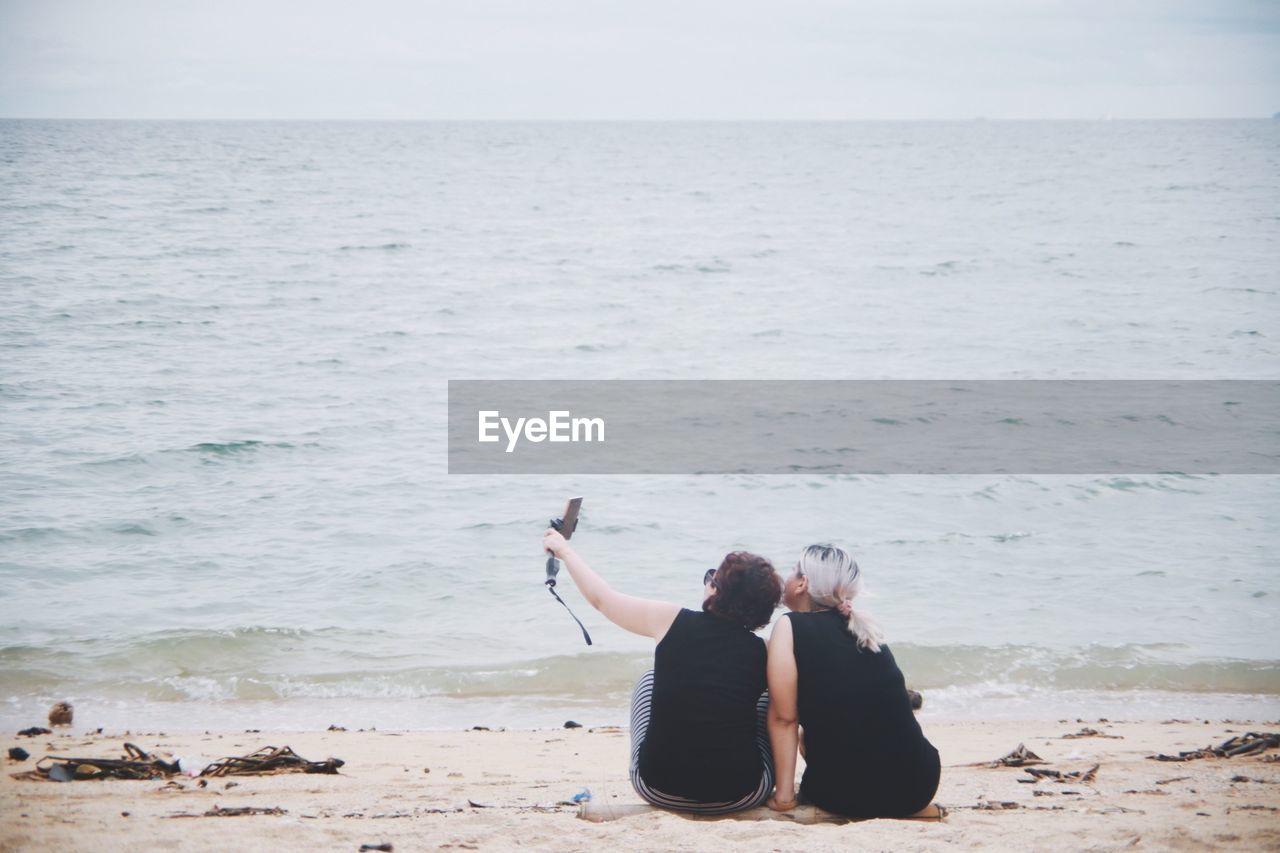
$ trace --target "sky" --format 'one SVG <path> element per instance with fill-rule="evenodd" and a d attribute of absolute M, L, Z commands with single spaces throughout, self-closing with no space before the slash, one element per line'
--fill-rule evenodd
<path fill-rule="evenodd" d="M 208 0 L 0 0 L 0 117 L 208 119 L 681 120 L 1043 119 L 1268 117 L 1280 111 L 1280 0 L 642 0 Z"/>

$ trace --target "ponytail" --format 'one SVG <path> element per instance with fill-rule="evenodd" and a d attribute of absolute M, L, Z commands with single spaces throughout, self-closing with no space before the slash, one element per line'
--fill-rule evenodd
<path fill-rule="evenodd" d="M 852 605 L 852 599 L 847 599 L 839 603 L 838 610 L 848 618 L 847 628 L 849 632 L 857 638 L 859 647 L 866 649 L 874 653 L 879 653 L 883 639 L 883 634 L 876 621 L 867 614 L 854 609 Z"/>

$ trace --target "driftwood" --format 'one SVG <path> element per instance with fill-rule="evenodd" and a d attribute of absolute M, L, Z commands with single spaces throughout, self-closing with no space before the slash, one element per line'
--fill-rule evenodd
<path fill-rule="evenodd" d="M 146 752 L 132 743 L 125 743 L 124 748 L 128 757 L 124 759 L 85 758 L 50 756 L 45 756 L 38 761 L 34 770 L 14 775 L 18 779 L 48 780 L 61 782 L 110 779 L 141 780 L 159 778 L 176 774 L 180 771 L 177 762 L 167 762 Z M 45 762 L 55 762 L 46 766 Z"/>
<path fill-rule="evenodd" d="M 729 819 L 751 821 L 775 820 L 803 824 L 842 824 L 852 822 L 851 818 L 827 812 L 813 805 L 801 805 L 785 812 L 778 812 L 763 806 L 725 815 L 703 815 L 666 810 L 642 803 L 613 803 L 603 800 L 587 800 L 580 804 L 578 818 L 595 823 L 610 821 L 642 814 L 666 812 L 693 820 L 714 820 Z"/>
<path fill-rule="evenodd" d="M 305 760 L 286 745 L 278 748 L 268 746 L 247 756 L 223 758 L 206 766 L 199 775 L 203 777 L 218 777 L 232 775 L 262 775 L 289 772 L 296 772 L 326 774 L 338 774 L 338 769 L 346 763 L 342 759 L 332 758 L 316 762 Z"/>
<path fill-rule="evenodd" d="M 126 759 L 84 758 L 47 756 L 38 761 L 34 770 L 14 775 L 18 779 L 56 781 L 60 782 L 109 779 L 140 780 L 171 777 L 183 771 L 177 761 L 166 761 L 150 754 L 131 743 L 125 743 Z M 334 758 L 314 762 L 304 759 L 287 746 L 266 747 L 248 756 L 222 758 L 206 766 L 199 775 L 203 777 L 214 777 L 236 775 L 263 775 L 290 772 L 337 774 L 344 761 Z"/>
<path fill-rule="evenodd" d="M 1020 743 L 1015 749 L 1007 754 L 993 761 L 985 762 L 978 762 L 965 766 L 982 767 L 1021 767 L 1048 763 L 1037 755 L 1026 748 L 1024 744 Z"/>
<path fill-rule="evenodd" d="M 181 818 L 208 817 L 235 817 L 257 815 L 287 815 L 287 810 L 277 807 L 231 807 L 213 806 L 215 807 L 199 815 L 187 813 L 174 814 L 166 816 L 172 819 Z"/>
<path fill-rule="evenodd" d="M 1096 764 L 1086 770 L 1065 772 L 1047 768 L 1028 768 L 1023 771 L 1034 777 L 1030 779 L 1018 779 L 1019 782 L 1035 783 L 1043 779 L 1047 779 L 1057 782 L 1076 782 L 1089 783 L 1094 781 L 1100 765 Z"/>
<path fill-rule="evenodd" d="M 1280 747 L 1280 733 L 1259 733 L 1251 732 L 1244 735 L 1232 737 L 1218 746 L 1209 746 L 1202 749 L 1181 752 L 1176 755 L 1157 754 L 1147 757 L 1153 760 L 1169 762 L 1182 762 L 1210 758 L 1227 758 L 1260 754 L 1270 749 Z"/>

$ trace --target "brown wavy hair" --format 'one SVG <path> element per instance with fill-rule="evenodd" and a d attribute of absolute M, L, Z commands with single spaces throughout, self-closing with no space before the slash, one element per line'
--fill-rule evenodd
<path fill-rule="evenodd" d="M 782 590 L 781 580 L 769 559 L 752 553 L 739 551 L 727 554 L 718 568 L 713 579 L 716 593 L 704 601 L 702 609 L 735 622 L 750 630 L 754 630 L 768 623 L 781 598 Z"/>

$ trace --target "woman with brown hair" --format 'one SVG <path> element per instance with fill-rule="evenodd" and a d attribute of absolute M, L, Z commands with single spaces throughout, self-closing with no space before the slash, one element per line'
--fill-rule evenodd
<path fill-rule="evenodd" d="M 670 809 L 705 814 L 723 814 L 762 805 L 773 789 L 773 770 L 767 726 L 766 646 L 752 631 L 767 624 L 781 597 L 781 581 L 768 559 L 745 552 L 733 552 L 704 576 L 704 599 L 701 612 L 682 608 L 673 603 L 639 598 L 614 591 L 554 529 L 544 533 L 543 548 L 561 559 L 585 599 L 618 627 L 656 640 L 654 667 L 638 681 L 632 697 L 630 778 L 638 794 L 651 804 Z"/>

